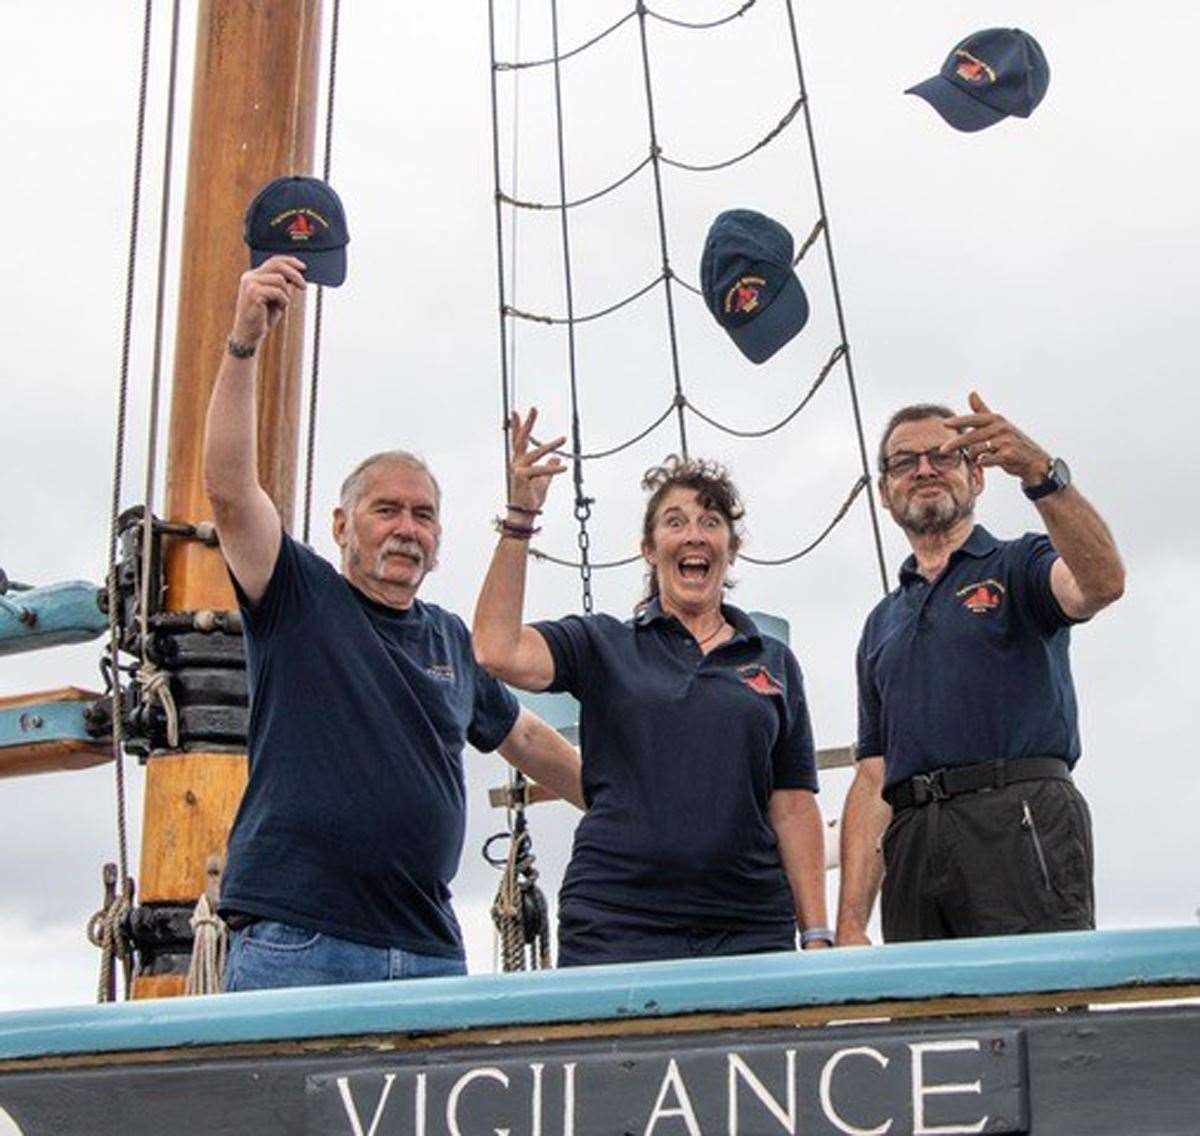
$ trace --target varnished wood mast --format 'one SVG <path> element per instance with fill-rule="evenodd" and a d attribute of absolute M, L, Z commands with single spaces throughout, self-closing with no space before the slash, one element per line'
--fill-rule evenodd
<path fill-rule="evenodd" d="M 182 264 L 170 429 L 165 516 L 173 522 L 211 520 L 202 479 L 202 442 L 207 404 L 232 317 L 238 276 L 249 265 L 241 229 L 246 205 L 260 185 L 281 174 L 313 172 L 322 0 L 205 0 L 199 7 L 186 200 L 182 223 Z M 193 904 L 202 892 L 208 855 L 222 852 L 245 781 L 245 755 L 188 753 L 152 757 L 148 764 L 138 898 L 141 903 Z M 258 444 L 260 477 L 288 529 L 293 525 L 305 306 L 299 303 L 268 342 L 259 361 Z M 167 608 L 178 611 L 232 609 L 234 599 L 219 553 L 198 543 L 168 538 L 165 554 Z M 181 994 L 182 975 L 136 978 L 134 998 Z"/>

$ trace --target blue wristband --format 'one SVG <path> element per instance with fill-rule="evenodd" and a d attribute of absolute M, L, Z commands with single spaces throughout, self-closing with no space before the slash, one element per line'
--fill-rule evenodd
<path fill-rule="evenodd" d="M 831 946 L 834 944 L 835 938 L 833 931 L 826 927 L 815 927 L 801 931 L 800 938 L 801 948 L 812 942 L 817 941 L 823 941 Z"/>

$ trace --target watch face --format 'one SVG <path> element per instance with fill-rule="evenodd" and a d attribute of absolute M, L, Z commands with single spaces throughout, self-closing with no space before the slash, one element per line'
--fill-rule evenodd
<path fill-rule="evenodd" d="M 1056 483 L 1055 488 L 1060 489 L 1065 487 L 1070 484 L 1071 478 L 1070 470 L 1066 462 L 1061 458 L 1055 458 L 1052 462 L 1049 473 L 1049 479 Z"/>

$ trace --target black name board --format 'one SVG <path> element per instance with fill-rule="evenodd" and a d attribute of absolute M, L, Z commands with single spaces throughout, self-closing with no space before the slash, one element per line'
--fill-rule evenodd
<path fill-rule="evenodd" d="M 831 1039 L 716 1046 L 685 1042 L 672 1046 L 520 1060 L 501 1053 L 469 1063 L 383 1066 L 307 1076 L 306 1132 L 314 1136 L 763 1136 L 961 1136 L 977 1133 L 1025 1133 L 1029 1125 L 1023 1033 L 1015 1028 L 980 1032 L 895 1035 L 879 1040 Z"/>

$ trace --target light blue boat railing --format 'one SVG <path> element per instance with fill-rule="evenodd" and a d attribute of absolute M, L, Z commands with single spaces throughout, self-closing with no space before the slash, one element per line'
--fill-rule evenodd
<path fill-rule="evenodd" d="M 1004 937 L 746 957 L 574 968 L 568 970 L 280 990 L 0 1014 L 0 1060 L 381 1034 L 438 1033 L 494 1027 L 651 1019 L 684 1015 L 831 1007 L 861 1007 L 863 1018 L 872 1017 L 872 1004 L 1055 993 L 1076 1006 L 1089 992 L 1144 990 L 1161 999 L 1165 988 L 1197 988 L 1200 983 L 1200 926 Z"/>

